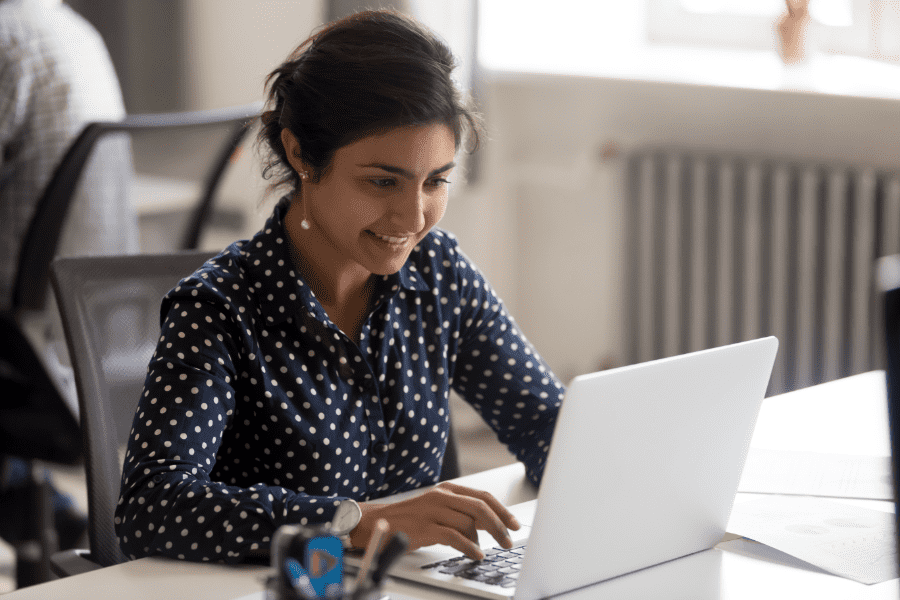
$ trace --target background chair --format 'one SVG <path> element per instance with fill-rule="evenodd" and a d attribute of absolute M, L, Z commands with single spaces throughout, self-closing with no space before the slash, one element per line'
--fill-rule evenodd
<path fill-rule="evenodd" d="M 134 151 L 136 173 L 140 182 L 155 177 L 174 182 L 204 172 L 204 182 L 178 246 L 183 249 L 197 249 L 202 230 L 211 213 L 215 197 L 229 163 L 249 129 L 250 121 L 261 111 L 261 104 L 256 104 L 221 110 L 149 115 L 133 115 L 119 122 L 99 122 L 89 124 L 75 140 L 58 166 L 41 199 L 22 245 L 14 291 L 14 306 L 18 309 L 42 309 L 49 279 L 50 263 L 56 254 L 61 232 L 80 178 L 95 147 L 102 138 L 115 134 L 128 134 Z M 204 171 L 200 157 L 204 154 L 213 156 Z M 184 156 L 192 156 L 192 161 L 185 161 Z"/>
<path fill-rule="evenodd" d="M 133 416 L 148 364 L 159 334 L 159 311 L 162 297 L 182 279 L 201 266 L 213 253 L 193 251 L 168 255 L 138 255 L 118 257 L 81 257 L 56 259 L 52 267 L 52 282 L 62 316 L 68 347 L 72 357 L 79 402 L 87 481 L 89 523 L 88 527 L 89 551 L 77 550 L 60 553 L 53 557 L 53 569 L 60 577 L 120 563 L 126 560 L 119 547 L 114 528 L 114 513 L 119 494 L 123 450 L 129 432 L 116 425 L 124 414 Z"/>

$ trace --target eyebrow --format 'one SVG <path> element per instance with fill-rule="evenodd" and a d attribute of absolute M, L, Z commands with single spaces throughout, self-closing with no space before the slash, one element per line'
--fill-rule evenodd
<path fill-rule="evenodd" d="M 409 179 L 415 178 L 415 174 L 401 167 L 380 163 L 359 164 L 358 167 L 367 168 L 377 168 L 392 173 L 397 174 Z M 456 162 L 452 161 L 445 165 L 431 171 L 428 175 L 428 178 L 446 171 L 456 166 Z"/>

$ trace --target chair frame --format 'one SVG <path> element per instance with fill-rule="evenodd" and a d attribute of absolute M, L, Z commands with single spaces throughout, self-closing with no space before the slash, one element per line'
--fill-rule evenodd
<path fill-rule="evenodd" d="M 234 126 L 227 143 L 222 147 L 205 179 L 202 196 L 191 217 L 182 245 L 182 249 L 197 249 L 202 228 L 212 210 L 212 203 L 229 161 L 246 135 L 262 108 L 262 102 L 227 109 L 159 114 L 133 115 L 116 122 L 96 122 L 88 124 L 70 146 L 50 180 L 38 204 L 20 249 L 19 263 L 13 288 L 13 310 L 32 309 L 38 310 L 44 307 L 51 262 L 56 254 L 61 232 L 71 204 L 72 193 L 96 144 L 103 136 L 114 133 L 166 128 L 172 129 L 233 121 Z"/>

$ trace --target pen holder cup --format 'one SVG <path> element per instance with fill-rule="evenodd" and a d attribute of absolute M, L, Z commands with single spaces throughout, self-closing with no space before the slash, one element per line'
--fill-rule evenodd
<path fill-rule="evenodd" d="M 267 582 L 267 600 L 311 600 L 317 598 L 340 600 L 378 600 L 386 597 L 381 590 L 381 586 L 367 582 L 358 589 L 355 584 L 355 578 L 343 576 L 343 550 L 339 539 L 333 536 L 328 528 L 287 525 L 279 528 L 274 535 L 271 548 L 271 558 L 272 572 Z"/>

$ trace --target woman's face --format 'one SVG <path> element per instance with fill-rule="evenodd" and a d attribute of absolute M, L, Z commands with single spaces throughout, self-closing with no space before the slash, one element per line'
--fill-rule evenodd
<path fill-rule="evenodd" d="M 341 262 L 348 260 L 363 267 L 367 272 L 382 275 L 397 272 L 404 264 L 413 248 L 443 217 L 448 199 L 448 178 L 455 164 L 455 139 L 452 131 L 445 123 L 395 128 L 384 133 L 363 138 L 337 150 L 327 173 L 317 184 L 305 179 L 302 186 L 301 210 L 288 213 L 295 219 L 306 218 L 312 227 L 308 230 L 292 227 L 294 231 L 328 245 L 328 254 L 337 253 Z M 290 158 L 300 154 L 294 138 L 286 129 L 282 136 Z M 298 159 L 292 159 L 293 168 L 303 168 Z"/>

